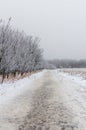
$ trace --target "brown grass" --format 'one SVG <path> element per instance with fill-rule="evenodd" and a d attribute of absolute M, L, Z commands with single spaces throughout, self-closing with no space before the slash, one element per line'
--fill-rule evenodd
<path fill-rule="evenodd" d="M 65 69 L 60 69 L 60 71 L 67 73 L 71 74 L 69 75 L 73 75 L 82 76 L 86 81 L 86 68 L 69 68 Z"/>
<path fill-rule="evenodd" d="M 16 73 L 15 78 L 13 74 L 9 74 L 8 79 L 7 76 L 5 77 L 4 82 L 8 82 L 9 80 L 9 82 L 14 81 L 16 81 L 20 79 L 24 79 L 23 78 L 31 76 L 31 75 L 36 73 L 40 71 L 34 71 L 36 72 L 31 72 L 23 73 L 23 75 L 22 75 L 19 73 L 20 74 Z M 2 75 L 0 75 L 0 84 L 2 80 Z"/>

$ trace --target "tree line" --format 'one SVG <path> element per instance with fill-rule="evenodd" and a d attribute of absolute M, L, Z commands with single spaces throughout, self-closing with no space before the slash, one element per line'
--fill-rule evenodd
<path fill-rule="evenodd" d="M 86 68 L 86 60 L 77 60 L 65 59 L 61 60 L 63 59 L 60 60 L 56 59 L 52 60 L 48 60 L 48 62 L 47 60 L 48 64 L 53 65 L 50 67 L 57 68 Z"/>
<path fill-rule="evenodd" d="M 37 70 L 42 69 L 43 55 L 42 57 L 43 50 L 40 48 L 39 43 L 40 41 L 38 37 L 29 36 L 24 33 L 23 31 L 21 32 L 12 28 L 10 24 L 11 20 L 11 18 L 10 17 L 7 23 L 6 23 L 2 20 L 0 20 L 0 74 L 4 75 L 3 76 L 7 74 L 11 73 L 15 74 L 17 72 L 22 73 L 26 72 L 30 71 L 29 72 Z"/>

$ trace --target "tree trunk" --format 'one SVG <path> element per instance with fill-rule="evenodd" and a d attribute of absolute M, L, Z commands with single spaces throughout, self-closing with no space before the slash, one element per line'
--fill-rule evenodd
<path fill-rule="evenodd" d="M 5 74 L 3 74 L 2 77 L 2 84 L 4 82 Z"/>

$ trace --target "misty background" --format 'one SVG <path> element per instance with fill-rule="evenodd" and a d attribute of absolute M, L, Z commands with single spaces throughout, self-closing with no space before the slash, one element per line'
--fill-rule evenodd
<path fill-rule="evenodd" d="M 6 0 L 1 0 L 0 3 L 0 18 L 4 19 L 6 22 L 11 15 L 12 19 L 11 23 L 12 25 L 20 30 L 24 30 L 28 35 L 38 36 L 41 40 L 40 45 L 44 50 L 44 58 L 47 59 L 54 59 L 52 58 L 61 59 L 85 59 L 86 57 L 86 16 L 85 18 L 86 12 L 86 1 L 84 0 L 34 0 Z"/>

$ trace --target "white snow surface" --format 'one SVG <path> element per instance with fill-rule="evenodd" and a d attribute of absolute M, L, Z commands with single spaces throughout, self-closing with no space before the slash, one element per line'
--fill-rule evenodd
<path fill-rule="evenodd" d="M 59 76 L 61 80 L 62 86 L 63 86 L 62 88 L 62 92 L 64 92 L 63 94 L 63 98 L 64 102 L 70 110 L 74 113 L 75 117 L 74 120 L 75 118 L 75 123 L 76 121 L 78 125 L 79 124 L 81 129 L 79 130 L 85 130 L 86 128 L 86 80 L 82 79 L 84 78 L 80 76 L 71 76 L 70 74 L 62 72 L 61 73 L 60 71 Z"/>
<path fill-rule="evenodd" d="M 69 80 L 70 80 L 80 85 L 85 86 L 86 86 L 86 81 L 82 76 L 78 74 L 79 75 L 72 75 L 68 73 L 62 72 L 60 72 L 61 75 Z"/>
<path fill-rule="evenodd" d="M 9 82 L 1 84 L 0 85 L 0 105 L 3 105 L 10 102 L 10 100 L 14 99 L 14 98 L 22 93 L 24 93 L 22 92 L 28 90 L 26 89 L 31 89 L 31 84 L 33 81 L 34 80 L 35 80 L 42 76 L 44 72 L 45 71 L 40 72 L 35 74 L 33 74 L 29 77 L 26 77 L 17 81 L 13 82 Z"/>

